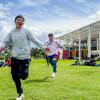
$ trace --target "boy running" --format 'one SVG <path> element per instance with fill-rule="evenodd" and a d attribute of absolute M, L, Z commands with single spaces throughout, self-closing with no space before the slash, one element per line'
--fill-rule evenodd
<path fill-rule="evenodd" d="M 56 74 L 56 70 L 57 66 L 56 63 L 57 65 L 57 60 L 58 60 L 57 58 L 58 48 L 66 49 L 56 41 L 54 39 L 53 33 L 49 33 L 48 36 L 49 40 L 44 44 L 45 52 L 49 61 L 50 65 L 51 64 L 53 68 L 53 73 L 51 75 L 52 78 L 55 78 Z"/>
<path fill-rule="evenodd" d="M 28 76 L 29 72 L 30 55 L 30 42 L 32 42 L 37 45 L 37 46 L 42 47 L 41 43 L 33 37 L 30 31 L 24 28 L 23 27 L 25 20 L 23 16 L 21 15 L 17 15 L 19 16 L 16 16 L 14 21 L 15 23 L 15 28 L 12 30 L 11 31 L 6 37 L 2 44 L 1 43 L 0 51 L 4 50 L 5 48 L 10 47 L 11 49 L 12 54 L 11 61 L 11 72 L 12 78 L 15 83 L 18 95 L 16 98 L 16 100 L 22 100 L 23 96 L 24 98 L 23 90 L 21 84 L 21 79 L 24 80 L 26 80 Z"/>

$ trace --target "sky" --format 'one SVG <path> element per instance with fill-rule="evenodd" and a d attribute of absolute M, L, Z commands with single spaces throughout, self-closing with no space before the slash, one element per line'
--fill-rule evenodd
<path fill-rule="evenodd" d="M 33 34 L 36 37 L 41 41 L 44 42 L 47 40 L 47 34 L 51 32 L 53 32 L 55 36 L 56 37 L 67 33 L 77 29 L 83 26 L 87 25 L 96 21 L 100 20 L 100 0 L 0 0 L 0 37 L 1 37 L 0 41 L 2 41 L 7 34 L 8 34 L 11 29 L 15 27 L 14 22 L 14 20 L 15 16 L 19 15 L 23 15 L 25 18 L 25 23 L 24 27 L 28 28 Z"/>

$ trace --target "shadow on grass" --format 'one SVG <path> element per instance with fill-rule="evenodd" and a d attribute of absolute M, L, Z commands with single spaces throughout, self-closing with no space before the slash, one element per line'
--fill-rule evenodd
<path fill-rule="evenodd" d="M 10 98 L 12 99 L 8 99 L 11 100 L 15 100 L 15 98 Z"/>
<path fill-rule="evenodd" d="M 24 82 L 26 83 L 37 82 L 37 83 L 40 82 L 52 82 L 48 80 L 46 80 L 50 78 L 50 76 L 46 77 L 45 77 L 42 79 L 28 80 Z"/>

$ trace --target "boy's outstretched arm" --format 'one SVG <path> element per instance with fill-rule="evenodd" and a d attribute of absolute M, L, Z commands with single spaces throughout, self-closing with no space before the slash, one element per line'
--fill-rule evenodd
<path fill-rule="evenodd" d="M 11 43 L 11 34 L 9 32 L 8 34 L 5 38 L 0 44 L 0 52 L 2 52 L 5 48 L 9 48 L 8 47 Z"/>
<path fill-rule="evenodd" d="M 33 33 L 28 32 L 28 39 L 32 41 L 30 42 L 34 42 L 33 43 L 41 48 L 43 48 L 43 44 L 36 38 L 31 34 Z"/>

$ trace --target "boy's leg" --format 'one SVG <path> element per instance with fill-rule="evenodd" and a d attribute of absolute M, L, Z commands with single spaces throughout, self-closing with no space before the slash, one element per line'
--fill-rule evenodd
<path fill-rule="evenodd" d="M 47 57 L 46 61 L 47 59 L 47 64 L 49 67 L 49 61 Z"/>
<path fill-rule="evenodd" d="M 46 54 L 45 57 L 48 67 L 49 66 L 49 62 L 48 57 Z"/>
<path fill-rule="evenodd" d="M 57 63 L 57 58 L 55 57 L 53 57 L 51 61 L 51 65 L 53 66 L 53 72 L 56 73 L 56 69 L 57 65 L 56 67 Z"/>
<path fill-rule="evenodd" d="M 23 80 L 27 79 L 27 78 L 29 74 L 29 67 L 30 59 L 26 59 L 21 61 L 20 74 L 20 78 Z"/>
<path fill-rule="evenodd" d="M 54 60 L 52 60 L 53 72 L 56 73 L 56 61 Z"/>
<path fill-rule="evenodd" d="M 48 57 L 49 61 L 53 68 L 53 74 L 50 76 L 55 77 L 56 71 L 56 66 L 57 60 L 56 55 L 54 56 L 50 56 Z"/>
<path fill-rule="evenodd" d="M 21 87 L 21 83 L 19 74 L 20 70 L 19 72 L 20 65 L 19 60 L 18 60 L 15 58 L 11 58 L 11 70 L 12 78 L 15 83 L 17 91 L 18 95 L 19 94 L 23 93 L 23 89 Z"/>

